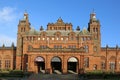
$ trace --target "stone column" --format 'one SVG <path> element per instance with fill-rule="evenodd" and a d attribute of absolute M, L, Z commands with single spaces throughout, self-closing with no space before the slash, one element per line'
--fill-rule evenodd
<path fill-rule="evenodd" d="M 67 58 L 64 54 L 63 57 L 62 66 L 62 70 L 63 74 L 67 74 Z"/>
<path fill-rule="evenodd" d="M 51 60 L 50 56 L 46 55 L 46 59 L 45 64 L 46 68 L 45 66 L 46 70 L 45 68 L 46 73 L 52 74 L 51 64 Z"/>

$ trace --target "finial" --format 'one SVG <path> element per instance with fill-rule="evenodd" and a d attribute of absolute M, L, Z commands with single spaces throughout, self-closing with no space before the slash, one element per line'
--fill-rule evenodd
<path fill-rule="evenodd" d="M 80 31 L 80 27 L 78 25 L 76 29 L 78 31 Z"/>
<path fill-rule="evenodd" d="M 11 47 L 14 47 L 14 44 L 13 41 Z"/>
<path fill-rule="evenodd" d="M 27 10 L 25 10 L 24 14 L 27 14 Z"/>
<path fill-rule="evenodd" d="M 40 31 L 43 31 L 44 29 L 42 25 L 40 28 Z"/>
<path fill-rule="evenodd" d="M 106 48 L 108 48 L 108 45 L 106 45 Z"/>
<path fill-rule="evenodd" d="M 60 18 L 59 16 L 58 20 L 62 20 L 61 16 Z"/>
<path fill-rule="evenodd" d="M 118 45 L 116 45 L 116 50 L 118 47 Z"/>
<path fill-rule="evenodd" d="M 4 48 L 5 47 L 4 43 L 2 47 Z"/>
<path fill-rule="evenodd" d="M 94 8 L 93 9 L 92 13 L 95 13 Z"/>

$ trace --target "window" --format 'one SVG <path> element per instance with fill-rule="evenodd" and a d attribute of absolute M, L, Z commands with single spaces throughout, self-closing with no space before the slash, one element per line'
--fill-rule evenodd
<path fill-rule="evenodd" d="M 54 48 L 62 48 L 62 45 L 54 45 Z"/>
<path fill-rule="evenodd" d="M 94 50 L 94 52 L 97 52 L 97 47 L 95 45 Z"/>
<path fill-rule="evenodd" d="M 88 46 L 86 45 L 83 47 L 85 48 L 85 52 L 88 53 L 89 51 Z"/>
<path fill-rule="evenodd" d="M 2 66 L 2 61 L 0 59 L 0 70 Z"/>
<path fill-rule="evenodd" d="M 87 68 L 89 67 L 89 58 L 87 57 L 85 58 L 84 59 L 84 67 Z"/>
<path fill-rule="evenodd" d="M 54 40 L 54 38 L 51 39 Z"/>
<path fill-rule="evenodd" d="M 105 62 L 101 62 L 101 69 L 104 70 L 105 68 Z"/>
<path fill-rule="evenodd" d="M 5 60 L 5 69 L 10 69 L 10 60 Z"/>
<path fill-rule="evenodd" d="M 93 66 L 93 70 L 97 70 L 97 65 L 95 63 Z"/>
<path fill-rule="evenodd" d="M 40 38 L 37 39 L 40 40 Z"/>
<path fill-rule="evenodd" d="M 63 38 L 60 39 L 63 40 Z"/>
<path fill-rule="evenodd" d="M 68 40 L 68 38 L 65 39 Z"/>
<path fill-rule="evenodd" d="M 87 39 L 87 40 L 91 40 L 89 36 Z"/>
<path fill-rule="evenodd" d="M 86 37 L 84 37 L 84 41 L 86 41 Z"/>
<path fill-rule="evenodd" d="M 76 45 L 68 45 L 68 48 L 76 48 Z"/>
<path fill-rule="evenodd" d="M 58 36 L 56 39 L 57 40 L 59 40 Z"/>
<path fill-rule="evenodd" d="M 30 44 L 28 47 L 28 50 L 31 50 L 32 48 L 32 46 Z"/>
<path fill-rule="evenodd" d="M 115 62 L 109 62 L 110 66 L 110 70 L 115 70 Z"/>
<path fill-rule="evenodd" d="M 74 45 L 71 47 L 76 48 L 76 46 Z"/>
<path fill-rule="evenodd" d="M 49 40 L 49 38 L 46 39 Z"/>
<path fill-rule="evenodd" d="M 42 39 L 45 40 L 45 38 Z"/>
<path fill-rule="evenodd" d="M 42 45 L 41 44 L 40 48 L 44 49 L 48 47 L 46 45 Z"/>
<path fill-rule="evenodd" d="M 56 44 L 55 46 L 54 44 L 54 48 L 57 48 Z"/>

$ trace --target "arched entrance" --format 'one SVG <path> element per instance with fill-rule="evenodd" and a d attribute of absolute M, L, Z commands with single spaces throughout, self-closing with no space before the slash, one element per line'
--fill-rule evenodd
<path fill-rule="evenodd" d="M 74 57 L 72 57 L 68 59 L 67 65 L 68 69 L 67 67 L 69 73 L 77 73 L 78 65 L 78 60 Z"/>
<path fill-rule="evenodd" d="M 53 57 L 51 61 L 52 72 L 54 73 L 61 74 L 62 70 L 62 63 L 60 62 L 62 62 L 60 58 L 58 57 Z"/>
<path fill-rule="evenodd" d="M 37 69 L 38 73 L 45 73 L 45 62 L 44 58 L 40 57 L 36 57 L 35 60 L 36 65 L 37 63 Z"/>

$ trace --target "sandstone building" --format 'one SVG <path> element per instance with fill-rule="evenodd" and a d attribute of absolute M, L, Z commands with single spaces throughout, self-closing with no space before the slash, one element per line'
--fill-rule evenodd
<path fill-rule="evenodd" d="M 118 46 L 114 47 L 110 47 L 106 46 L 107 47 L 101 47 L 101 42 L 100 21 L 96 19 L 96 15 L 94 12 L 90 14 L 90 19 L 88 23 L 88 29 L 79 30 L 81 29 L 78 25 L 75 31 L 73 28 L 72 23 L 66 23 L 60 18 L 54 23 L 48 23 L 47 28 L 45 31 L 41 25 L 40 30 L 36 30 L 32 28 L 31 27 L 27 13 L 24 13 L 24 17 L 23 19 L 19 21 L 18 27 L 17 40 L 17 44 L 16 48 L 13 43 L 10 47 L 6 47 L 4 44 L 0 49 L 0 69 L 6 69 L 4 70 L 11 69 L 11 70 L 16 69 L 25 71 L 29 71 L 37 73 L 51 73 L 49 74 L 56 73 L 63 74 L 70 73 L 79 73 L 82 69 L 86 71 L 100 70 L 105 71 L 110 71 L 119 72 L 120 70 L 120 49 Z"/>

